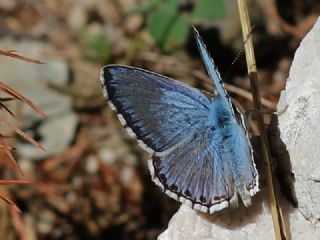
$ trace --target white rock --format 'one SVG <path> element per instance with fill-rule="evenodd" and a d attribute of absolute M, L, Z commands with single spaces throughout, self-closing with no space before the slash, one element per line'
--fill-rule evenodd
<path fill-rule="evenodd" d="M 299 210 L 306 220 L 311 223 L 310 227 L 314 228 L 319 234 L 317 239 L 320 239 L 320 160 L 319 162 L 320 150 L 319 146 L 320 130 L 319 124 L 320 116 L 320 20 L 318 20 L 313 28 L 304 39 L 296 53 L 290 72 L 285 91 L 282 92 L 279 105 L 282 109 L 287 108 L 286 112 L 279 116 L 279 127 L 281 134 L 281 139 L 285 144 L 289 153 L 293 172 L 296 180 L 295 187 L 296 194 L 299 204 Z"/>
<path fill-rule="evenodd" d="M 285 91 L 281 95 L 278 110 L 286 109 L 285 113 L 279 116 L 279 127 L 282 140 L 285 144 L 289 153 L 293 172 L 296 180 L 294 186 L 299 206 L 295 209 L 285 200 L 281 199 L 280 203 L 286 228 L 288 239 L 300 240 L 320 240 L 320 234 L 320 149 L 319 145 L 320 133 L 319 121 L 320 117 L 320 19 L 304 39 L 296 52 Z M 159 236 L 157 240 L 192 240 L 196 239 L 205 240 L 266 240 L 275 239 L 273 229 L 272 219 L 269 207 L 267 192 L 262 180 L 262 191 L 253 200 L 253 205 L 248 208 L 241 206 L 237 209 L 230 209 L 217 214 L 210 215 L 197 212 L 184 205 L 180 207 L 179 211 L 174 215 L 169 224 L 168 229 Z"/>

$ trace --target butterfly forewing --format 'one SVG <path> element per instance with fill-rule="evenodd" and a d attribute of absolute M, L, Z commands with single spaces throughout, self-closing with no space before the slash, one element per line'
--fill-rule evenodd
<path fill-rule="evenodd" d="M 142 140 L 146 146 L 156 152 L 164 151 L 180 143 L 184 140 L 191 134 L 195 132 L 196 126 L 201 125 L 205 123 L 208 115 L 208 107 L 210 103 L 208 99 L 198 91 L 187 86 L 179 82 L 174 81 L 167 78 L 141 69 L 116 65 L 111 65 L 106 67 L 102 71 L 102 81 L 108 98 L 110 102 L 117 110 L 122 123 L 132 130 L 139 140 Z"/>
<path fill-rule="evenodd" d="M 220 97 L 224 99 L 225 100 L 224 102 L 229 104 L 231 107 L 231 102 L 229 96 L 224 87 L 223 84 L 221 77 L 213 60 L 210 56 L 209 52 L 208 52 L 206 47 L 197 30 L 193 27 L 194 33 L 196 40 L 197 45 L 201 56 L 206 68 L 208 73 L 211 78 Z M 233 112 L 233 108 L 229 109 Z"/>

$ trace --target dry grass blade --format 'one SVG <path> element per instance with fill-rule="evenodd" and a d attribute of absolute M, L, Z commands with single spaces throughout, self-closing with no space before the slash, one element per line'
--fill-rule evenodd
<path fill-rule="evenodd" d="M 18 184 L 22 185 L 20 184 L 30 184 L 33 182 L 29 180 L 0 180 L 0 185 L 7 185 Z"/>
<path fill-rule="evenodd" d="M 4 185 L 21 184 L 19 185 L 24 184 L 30 184 L 33 182 L 29 180 L 0 180 L 0 185 Z M 0 193 L 0 198 L 2 199 L 13 207 L 14 210 L 20 213 L 21 213 L 21 211 L 14 202 L 4 195 Z"/>
<path fill-rule="evenodd" d="M 8 127 L 26 140 L 30 142 L 32 144 L 38 147 L 43 150 L 45 150 L 41 145 L 32 138 L 17 127 L 10 123 L 4 119 L 0 117 L 0 122 L 2 122 Z"/>
<path fill-rule="evenodd" d="M 16 99 L 12 97 L 2 98 L 0 96 L 0 102 L 5 102 L 14 100 Z"/>
<path fill-rule="evenodd" d="M 22 56 L 23 55 L 19 55 L 15 53 L 14 54 L 15 50 L 11 50 L 3 51 L 5 50 L 0 50 L 0 55 L 3 55 L 18 59 L 33 63 L 40 64 L 44 64 L 44 62 L 26 57 Z"/>
<path fill-rule="evenodd" d="M 0 101 L 0 108 L 2 108 L 8 112 L 10 116 L 16 120 L 18 120 L 15 114 L 6 106 Z"/>
<path fill-rule="evenodd" d="M 6 148 L 10 150 L 11 151 L 16 149 L 7 145 Z M 6 147 L 4 146 L 3 146 L 0 142 L 0 148 L 3 149 Z"/>
<path fill-rule="evenodd" d="M 33 103 L 33 102 L 26 98 L 22 95 L 4 83 L 2 82 L 0 82 L 0 89 L 6 92 L 12 96 L 26 103 L 37 112 L 43 117 L 45 117 L 45 113 Z"/>
<path fill-rule="evenodd" d="M 17 163 L 10 150 L 5 142 L 0 138 L 0 144 L 2 145 L 3 149 L 3 150 L 7 156 L 8 156 L 11 161 L 21 174 L 22 175 L 24 176 L 24 173 L 23 172 Z"/>
<path fill-rule="evenodd" d="M 0 90 L 10 95 L 10 97 L 0 97 L 0 109 L 3 109 L 17 121 L 16 115 L 3 103 L 14 100 L 19 100 L 27 104 L 37 112 L 43 117 L 45 116 L 44 112 L 39 108 L 31 101 L 4 83 L 0 81 Z M 7 157 L 7 164 L 12 163 L 15 168 L 24 176 L 24 174 L 19 166 L 16 161 L 12 153 L 13 148 L 7 145 L 5 141 L 8 137 L 0 133 L 0 147 L 3 151 Z M 2 123 L 7 127 L 12 130 L 19 135 L 32 144 L 43 150 L 45 149 L 32 138 L 17 127 L 12 124 L 4 119 L 0 117 L 0 123 Z M 16 54 L 13 50 L 6 51 L 0 50 L 0 55 L 4 55 L 10 57 L 37 64 L 43 64 L 43 62 Z M 0 185 L 23 184 L 29 184 L 32 182 L 28 180 L 0 180 Z M 0 193 L 0 198 L 12 206 L 12 210 L 15 210 L 14 215 L 17 212 L 21 213 L 20 209 L 16 205 L 16 204 L 7 197 Z"/>
<path fill-rule="evenodd" d="M 21 211 L 14 202 L 4 195 L 0 193 L 0 198 L 2 199 L 14 208 L 17 212 L 21 213 Z"/>
<path fill-rule="evenodd" d="M 263 157 L 268 166 L 267 167 L 267 179 L 269 190 L 269 197 L 274 229 L 276 240 L 282 240 L 286 239 L 281 213 L 278 202 L 275 181 L 273 174 L 273 168 L 272 163 L 270 160 L 270 149 L 266 132 L 264 125 L 264 120 L 262 114 L 258 114 L 257 119 L 260 135 L 261 145 Z M 252 41 L 252 37 L 247 38 L 248 35 L 251 29 L 249 16 L 248 9 L 246 4 L 246 0 L 238 0 L 238 4 L 241 24 L 242 28 L 243 38 L 247 40 L 245 47 L 246 58 L 249 76 L 255 110 L 259 112 L 261 111 L 261 101 L 260 94 L 257 81 L 257 71 Z"/>
<path fill-rule="evenodd" d="M 0 133 L 0 138 L 5 139 L 14 139 L 15 137 L 14 136 L 4 135 Z"/>

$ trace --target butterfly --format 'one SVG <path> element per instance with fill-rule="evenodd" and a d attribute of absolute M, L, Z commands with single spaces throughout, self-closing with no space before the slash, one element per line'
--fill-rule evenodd
<path fill-rule="evenodd" d="M 116 112 L 120 121 L 131 137 L 136 138 L 140 146 L 148 152 L 150 156 L 148 164 L 152 179 L 168 196 L 197 210 L 208 213 L 217 212 L 229 206 L 238 206 L 238 195 L 246 207 L 251 205 L 251 197 L 259 191 L 259 178 L 253 158 L 253 153 L 242 115 L 232 103 L 215 65 L 206 48 L 197 30 L 193 27 L 195 37 L 199 51 L 210 77 L 215 85 L 216 93 L 212 100 L 207 97 L 198 90 L 187 85 L 155 73 L 134 67 L 119 65 L 108 65 L 102 68 L 100 77 L 104 94 L 112 110 Z"/>

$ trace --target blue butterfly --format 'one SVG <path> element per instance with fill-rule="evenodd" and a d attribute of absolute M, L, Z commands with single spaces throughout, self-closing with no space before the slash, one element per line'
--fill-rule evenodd
<path fill-rule="evenodd" d="M 253 154 L 247 131 L 244 124 L 242 115 L 232 104 L 229 96 L 224 87 L 219 74 L 197 30 L 194 28 L 195 36 L 199 50 L 208 72 L 215 85 L 217 92 L 216 96 L 210 100 L 198 90 L 164 76 L 141 69 L 133 67 L 118 65 L 109 65 L 102 68 L 101 73 L 101 80 L 104 92 L 112 109 L 116 112 L 119 119 L 130 135 L 138 140 L 138 144 L 150 154 L 148 163 L 153 181 L 169 196 L 195 209 L 203 212 L 212 213 L 223 209 L 229 206 L 237 206 L 239 194 L 245 206 L 251 205 L 251 197 L 259 191 L 258 175 L 253 158 Z"/>

